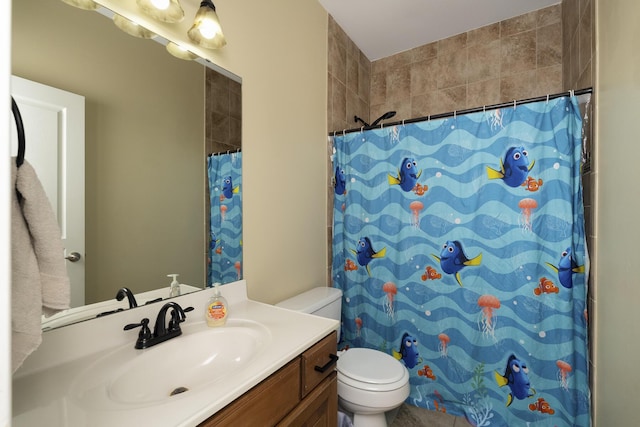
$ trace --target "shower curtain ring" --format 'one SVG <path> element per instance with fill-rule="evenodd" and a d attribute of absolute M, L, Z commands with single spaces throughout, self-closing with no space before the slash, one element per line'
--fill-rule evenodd
<path fill-rule="evenodd" d="M 361 126 L 360 131 L 362 134 L 363 132 L 364 126 Z"/>
<path fill-rule="evenodd" d="M 403 119 L 402 121 L 402 125 L 404 128 L 405 124 L 405 119 Z"/>
<path fill-rule="evenodd" d="M 515 111 L 516 107 L 516 101 L 514 98 L 513 104 L 513 108 Z"/>

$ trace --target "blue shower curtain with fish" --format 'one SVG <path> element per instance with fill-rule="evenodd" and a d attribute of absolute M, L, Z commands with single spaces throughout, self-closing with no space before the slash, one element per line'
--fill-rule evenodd
<path fill-rule="evenodd" d="M 464 417 L 474 426 L 590 426 L 586 293 L 587 289 L 588 259 L 585 243 L 581 180 L 582 121 L 576 97 L 568 96 L 550 100 L 373 130 L 334 135 L 333 176 L 334 187 L 332 284 L 344 292 L 341 348 L 364 347 L 378 349 L 398 359 L 410 372 L 411 393 L 406 403 Z"/>
<path fill-rule="evenodd" d="M 227 153 L 211 155 L 207 157 L 207 164 L 210 204 L 210 222 L 207 276 L 207 285 L 212 286 L 215 282 L 228 283 L 242 278 L 242 161 L 242 152 Z"/>

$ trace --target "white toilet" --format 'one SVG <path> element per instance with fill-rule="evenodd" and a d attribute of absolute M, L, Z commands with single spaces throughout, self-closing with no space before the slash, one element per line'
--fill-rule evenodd
<path fill-rule="evenodd" d="M 409 373 L 402 363 L 391 356 L 378 350 L 363 348 L 353 348 L 339 354 L 337 365 L 338 393 L 340 407 L 352 413 L 354 427 L 387 427 L 385 413 L 400 406 L 410 394 Z M 341 312 L 342 292 L 338 289 L 326 287 L 318 287 L 276 304 L 276 306 L 340 320 Z"/>

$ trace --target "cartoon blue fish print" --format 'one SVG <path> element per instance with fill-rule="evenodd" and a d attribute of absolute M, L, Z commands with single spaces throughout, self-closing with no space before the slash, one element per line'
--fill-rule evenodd
<path fill-rule="evenodd" d="M 416 161 L 412 158 L 404 158 L 401 166 L 396 177 L 395 177 L 388 173 L 388 181 L 390 185 L 399 185 L 403 191 L 408 192 L 414 188 L 423 170 L 418 170 Z"/>
<path fill-rule="evenodd" d="M 537 392 L 532 388 L 530 386 L 530 381 L 528 375 L 529 371 L 525 363 L 521 361 L 512 353 L 508 359 L 504 375 L 500 374 L 498 371 L 494 371 L 495 378 L 498 385 L 500 387 L 507 385 L 511 390 L 507 398 L 506 406 L 510 406 L 513 401 L 513 396 L 520 400 L 533 396 Z"/>
<path fill-rule="evenodd" d="M 334 179 L 334 190 L 336 195 L 342 195 L 346 194 L 346 178 L 344 169 L 336 167 Z"/>
<path fill-rule="evenodd" d="M 211 251 L 213 251 L 218 243 L 219 243 L 219 239 L 218 239 L 213 231 L 211 231 L 210 250 Z"/>
<path fill-rule="evenodd" d="M 573 273 L 584 273 L 585 269 L 584 265 L 579 266 L 572 256 L 571 247 L 562 252 L 558 265 L 556 266 L 547 262 L 546 264 L 558 274 L 559 282 L 566 288 L 572 288 L 572 277 Z"/>
<path fill-rule="evenodd" d="M 533 167 L 535 163 L 535 159 L 532 163 L 529 163 L 528 156 L 528 152 L 522 146 L 518 147 L 513 147 L 509 148 L 505 156 L 504 161 L 501 160 L 500 169 L 499 171 L 487 166 L 488 179 L 502 179 L 509 187 L 519 187 L 526 181 L 529 172 Z"/>
<path fill-rule="evenodd" d="M 381 250 L 377 252 L 373 249 L 370 239 L 367 237 L 361 237 L 358 242 L 356 250 L 351 249 L 351 252 L 355 254 L 357 258 L 358 263 L 366 268 L 368 275 L 371 276 L 370 268 L 368 264 L 375 258 L 381 258 L 385 256 L 386 252 L 386 247 Z"/>
<path fill-rule="evenodd" d="M 421 363 L 421 359 L 417 348 L 418 344 L 417 340 L 412 336 L 408 333 L 405 332 L 402 337 L 401 341 L 400 350 L 399 352 L 392 350 L 393 355 L 396 359 L 401 360 L 405 363 L 406 367 L 410 369 Z"/>
<path fill-rule="evenodd" d="M 460 276 L 460 270 L 466 266 L 480 266 L 482 258 L 482 252 L 471 260 L 466 256 L 459 241 L 446 241 L 441 252 L 439 257 L 433 254 L 431 255 L 439 262 L 442 269 L 445 273 L 454 275 L 456 280 L 461 287 L 463 287 Z"/>
<path fill-rule="evenodd" d="M 223 178 L 223 183 L 222 194 L 223 194 L 225 198 L 230 199 L 233 197 L 233 194 L 237 194 L 239 191 L 239 186 L 233 187 L 232 178 L 231 176 L 227 176 Z"/>

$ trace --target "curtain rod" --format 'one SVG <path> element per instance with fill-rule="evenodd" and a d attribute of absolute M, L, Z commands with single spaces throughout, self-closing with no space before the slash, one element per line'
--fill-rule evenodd
<path fill-rule="evenodd" d="M 386 127 L 426 121 L 434 119 L 438 119 L 452 117 L 456 115 L 461 115 L 483 111 L 491 110 L 547 100 L 559 98 L 567 95 L 576 96 L 587 94 L 592 94 L 593 88 L 586 88 L 584 89 L 566 91 L 550 95 L 542 96 L 520 100 L 516 100 L 488 106 L 478 107 L 433 115 L 399 121 L 385 123 L 380 125 L 355 128 L 345 130 L 329 132 L 329 136 L 334 136 L 339 133 L 344 134 L 358 132 Z"/>
<path fill-rule="evenodd" d="M 238 148 L 234 150 L 229 150 L 208 154 L 208 157 L 225 154 L 241 153 L 241 148 Z"/>

